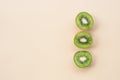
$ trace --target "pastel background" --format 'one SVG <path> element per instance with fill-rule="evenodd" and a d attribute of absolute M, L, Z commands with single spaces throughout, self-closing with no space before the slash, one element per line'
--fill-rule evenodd
<path fill-rule="evenodd" d="M 120 7 L 120 0 L 0 0 L 0 80 L 120 80 Z M 77 68 L 73 61 L 73 56 L 75 52 L 82 49 L 77 48 L 73 43 L 73 39 L 75 34 L 80 31 L 77 27 L 75 23 L 75 18 L 78 13 L 83 11 L 87 11 L 93 16 L 95 21 L 95 25 L 93 29 L 89 32 L 93 35 L 94 43 L 92 47 L 86 50 L 90 51 L 93 56 L 93 62 L 90 67 L 85 69 L 81 69 Z"/>

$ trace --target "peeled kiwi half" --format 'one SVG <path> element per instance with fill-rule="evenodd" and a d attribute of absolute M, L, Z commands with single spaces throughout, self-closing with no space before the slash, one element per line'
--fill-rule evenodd
<path fill-rule="evenodd" d="M 74 59 L 74 62 L 78 67 L 83 68 L 87 67 L 91 64 L 92 60 L 92 56 L 91 56 L 90 52 L 86 51 L 80 51 L 76 52 L 73 59 Z"/>
<path fill-rule="evenodd" d="M 89 13 L 85 12 L 80 12 L 76 17 L 76 24 L 78 27 L 79 28 L 82 30 L 87 30 L 91 29 L 94 25 L 94 21 L 93 18 Z"/>
<path fill-rule="evenodd" d="M 83 31 L 78 33 L 77 33 L 74 38 L 74 44 L 79 48 L 88 48 L 92 45 L 93 41 L 93 39 L 91 35 L 90 34 L 90 33 Z"/>

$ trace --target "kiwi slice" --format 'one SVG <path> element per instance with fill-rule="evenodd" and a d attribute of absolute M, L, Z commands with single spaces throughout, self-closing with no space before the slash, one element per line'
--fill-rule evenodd
<path fill-rule="evenodd" d="M 92 60 L 92 56 L 91 56 L 90 52 L 86 51 L 79 51 L 75 53 L 74 58 L 74 62 L 78 67 L 83 68 L 87 67 L 91 64 Z"/>
<path fill-rule="evenodd" d="M 76 17 L 76 24 L 78 27 L 79 28 L 82 30 L 88 30 L 92 28 L 94 24 L 94 21 L 92 17 L 89 13 L 85 12 L 80 12 Z"/>
<path fill-rule="evenodd" d="M 79 48 L 87 48 L 91 46 L 93 42 L 92 35 L 91 37 L 90 33 L 83 31 L 84 32 L 80 32 L 75 35 L 74 40 L 74 44 Z"/>

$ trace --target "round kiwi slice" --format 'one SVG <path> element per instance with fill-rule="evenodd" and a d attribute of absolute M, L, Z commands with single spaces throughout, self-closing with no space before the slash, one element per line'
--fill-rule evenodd
<path fill-rule="evenodd" d="M 75 35 L 74 40 L 74 44 L 79 48 L 87 48 L 91 46 L 93 42 L 92 36 L 87 32 L 83 31 L 84 32 L 80 32 Z"/>
<path fill-rule="evenodd" d="M 91 56 L 90 52 L 86 51 L 79 51 L 75 53 L 74 58 L 74 62 L 78 67 L 83 68 L 87 67 L 91 64 L 92 60 L 92 56 Z"/>
<path fill-rule="evenodd" d="M 88 30 L 92 28 L 94 24 L 94 21 L 92 17 L 89 13 L 85 12 L 80 12 L 76 17 L 76 24 L 78 27 L 79 28 L 82 30 Z"/>

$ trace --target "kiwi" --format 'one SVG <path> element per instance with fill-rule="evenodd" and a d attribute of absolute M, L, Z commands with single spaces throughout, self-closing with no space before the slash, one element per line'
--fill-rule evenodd
<path fill-rule="evenodd" d="M 92 54 L 91 56 L 90 52 L 86 51 L 80 51 L 76 52 L 73 59 L 74 59 L 74 62 L 78 67 L 83 68 L 87 67 L 91 64 L 92 60 Z"/>
<path fill-rule="evenodd" d="M 93 41 L 93 39 L 91 35 L 90 34 L 90 33 L 83 31 L 78 33 L 77 33 L 74 38 L 74 44 L 79 48 L 88 48 L 92 45 Z"/>
<path fill-rule="evenodd" d="M 87 30 L 91 29 L 94 25 L 94 21 L 93 18 L 89 13 L 85 12 L 80 12 L 76 17 L 76 25 L 77 25 L 79 29 L 83 30 Z"/>

